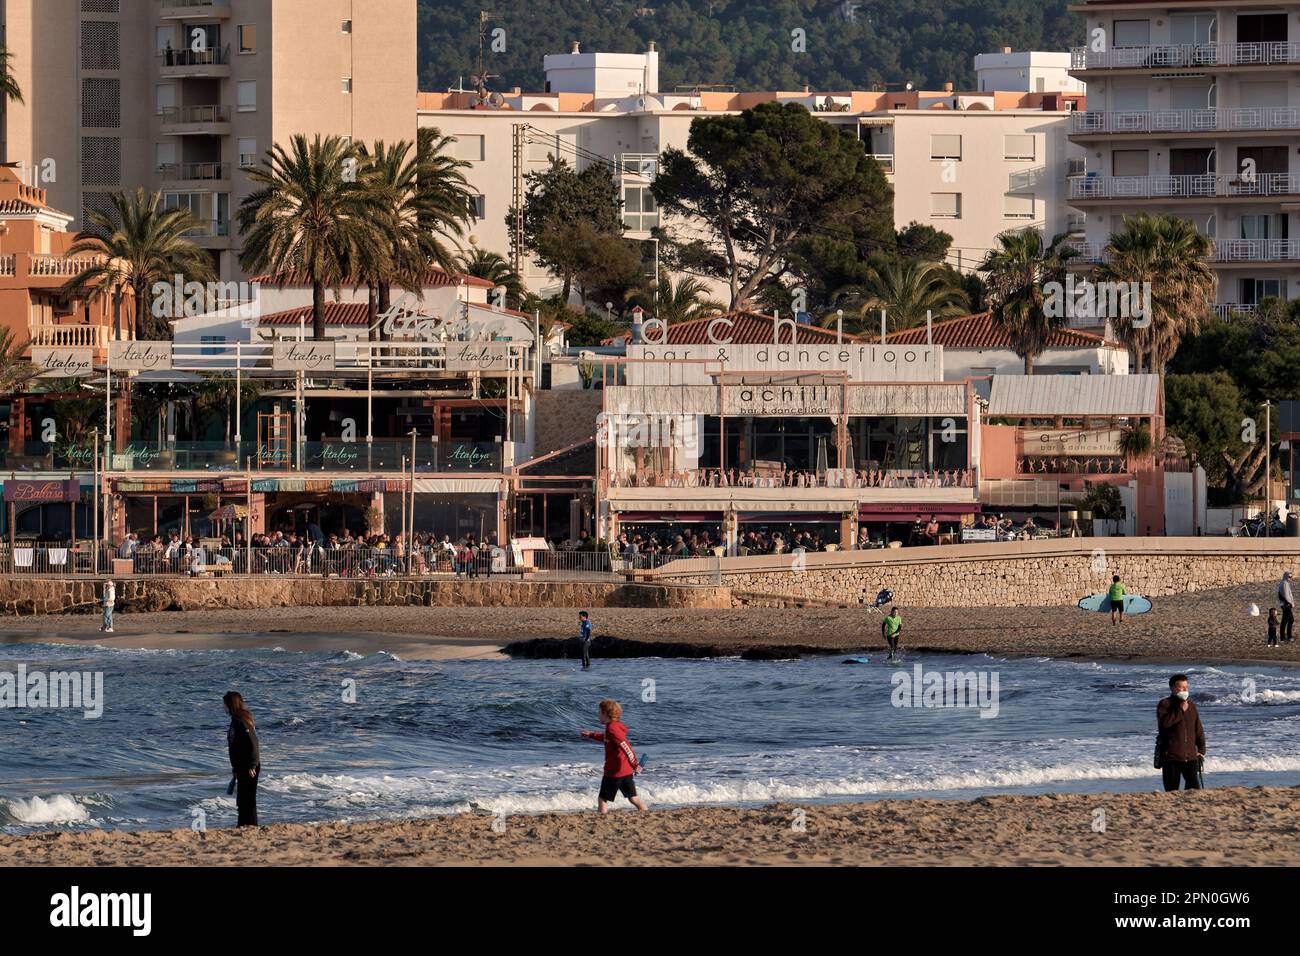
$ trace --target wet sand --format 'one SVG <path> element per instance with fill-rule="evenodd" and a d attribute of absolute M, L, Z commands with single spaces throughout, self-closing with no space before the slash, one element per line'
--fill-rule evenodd
<path fill-rule="evenodd" d="M 594 812 L 507 817 L 472 815 L 403 821 L 270 826 L 254 830 L 48 833 L 20 838 L 0 836 L 0 866 L 327 865 L 897 865 L 955 866 L 1084 865 L 1159 866 L 1292 866 L 1300 864 L 1300 788 L 1231 788 L 1199 792 L 985 797 L 969 801 L 914 800 L 832 805 L 774 805 L 756 809 L 696 808 L 639 813 L 623 809 L 602 818 Z"/>
<path fill-rule="evenodd" d="M 493 655 L 513 643 L 512 652 L 545 656 L 559 652 L 558 640 L 576 635 L 577 609 L 530 608 L 364 607 L 119 614 L 113 636 L 98 633 L 98 616 L 0 618 L 0 643 L 83 642 L 130 648 L 213 648 L 282 647 L 289 650 L 352 650 L 361 654 L 384 650 L 406 659 Z M 1233 661 L 1300 663 L 1300 643 L 1266 648 L 1266 617 L 1248 617 L 1247 608 L 1253 602 L 1266 611 L 1275 586 L 1259 584 L 1156 600 L 1153 612 L 1111 627 L 1108 615 L 1084 612 L 1072 606 L 1045 608 L 954 609 L 904 608 L 903 647 L 908 650 L 1218 663 Z M 596 609 L 591 613 L 598 642 L 595 655 L 734 656 L 775 649 L 781 655 L 849 652 L 882 647 L 879 615 L 859 609 L 744 609 L 720 610 Z"/>

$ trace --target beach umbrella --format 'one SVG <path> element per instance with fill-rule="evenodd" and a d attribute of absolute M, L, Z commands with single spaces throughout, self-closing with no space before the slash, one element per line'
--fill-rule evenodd
<path fill-rule="evenodd" d="M 236 504 L 228 504 L 220 507 L 213 512 L 208 516 L 210 521 L 242 520 L 247 517 L 247 508 Z"/>

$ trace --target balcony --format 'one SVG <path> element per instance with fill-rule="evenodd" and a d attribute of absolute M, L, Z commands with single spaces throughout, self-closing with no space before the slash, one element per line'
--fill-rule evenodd
<path fill-rule="evenodd" d="M 1217 303 L 1212 306 L 1212 310 L 1220 320 L 1229 321 L 1237 315 L 1253 315 L 1258 309 L 1257 304 L 1235 303 Z"/>
<path fill-rule="evenodd" d="M 164 182 L 181 184 L 188 183 L 207 183 L 230 180 L 230 164 L 217 162 L 199 163 L 160 164 L 158 170 Z"/>
<path fill-rule="evenodd" d="M 1098 52 L 1086 47 L 1071 49 L 1071 71 L 1108 70 L 1158 71 L 1171 70 L 1199 70 L 1209 67 L 1264 67 L 1300 64 L 1300 41 L 1275 42 L 1150 45 L 1118 47 Z"/>
<path fill-rule="evenodd" d="M 1233 239 L 1229 240 L 1215 240 L 1213 250 L 1208 258 L 1211 262 L 1224 265 L 1239 264 L 1287 263 L 1300 261 L 1300 240 L 1288 239 Z M 1098 242 L 1071 242 L 1069 247 L 1075 250 L 1076 257 L 1072 262 L 1081 265 L 1096 265 L 1110 261 L 1111 257 L 1106 250 L 1106 244 Z"/>
<path fill-rule="evenodd" d="M 5 254 L 0 256 L 0 277 L 12 277 L 16 275 L 16 258 L 15 254 Z"/>
<path fill-rule="evenodd" d="M 229 107 L 222 105 L 204 105 L 200 106 L 172 107 L 160 110 L 162 133 L 166 135 L 225 135 L 231 133 L 231 112 Z"/>
<path fill-rule="evenodd" d="M 410 473 L 411 440 L 403 438 L 348 442 L 304 442 L 300 448 L 290 441 L 271 443 L 177 442 L 163 443 L 135 441 L 112 455 L 108 470 L 123 473 L 146 472 L 200 472 L 243 473 L 251 466 L 251 473 L 268 475 L 317 473 L 361 475 Z M 500 474 L 502 470 L 502 442 L 440 442 L 425 438 L 416 441 L 415 470 L 417 474 L 448 473 Z M 84 454 L 88 461 L 91 452 L 87 448 Z"/>
<path fill-rule="evenodd" d="M 65 348 L 89 348 L 106 350 L 112 337 L 112 330 L 106 325 L 29 325 L 30 344 L 34 347 Z"/>
<path fill-rule="evenodd" d="M 183 233 L 184 237 L 198 239 L 216 239 L 230 236 L 230 221 L 226 219 L 199 219 L 196 227 Z"/>
<path fill-rule="evenodd" d="M 869 154 L 880 166 L 883 172 L 887 175 L 892 175 L 895 173 L 894 154 Z"/>
<path fill-rule="evenodd" d="M 1071 136 L 1089 136 L 1123 134 L 1162 134 L 1167 133 L 1212 134 L 1238 132 L 1287 131 L 1300 129 L 1300 109 L 1281 108 L 1207 109 L 1075 112 L 1070 116 Z"/>
<path fill-rule="evenodd" d="M 1276 197 L 1292 197 L 1300 194 L 1300 176 L 1291 173 L 1225 174 L 1205 174 L 1119 177 L 1111 176 L 1091 176 L 1069 180 L 1070 201 L 1179 200 L 1195 200 Z"/>
<path fill-rule="evenodd" d="M 232 14 L 230 0 L 160 0 L 159 18 L 165 20 L 206 19 L 228 19 Z"/>
<path fill-rule="evenodd" d="M 160 67 L 160 72 L 163 77 L 227 77 L 231 76 L 230 59 L 230 48 L 228 46 L 197 52 L 188 49 L 172 50 L 161 54 L 163 61 Z"/>

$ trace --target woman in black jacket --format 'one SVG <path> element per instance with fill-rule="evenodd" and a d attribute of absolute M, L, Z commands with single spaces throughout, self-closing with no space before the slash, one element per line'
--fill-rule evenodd
<path fill-rule="evenodd" d="M 237 786 L 236 800 L 238 811 L 238 826 L 257 826 L 256 790 L 260 769 L 260 748 L 253 716 L 246 706 L 241 694 L 235 691 L 228 691 L 223 698 L 225 709 L 231 716 L 231 722 L 227 732 L 227 739 L 230 762 Z"/>

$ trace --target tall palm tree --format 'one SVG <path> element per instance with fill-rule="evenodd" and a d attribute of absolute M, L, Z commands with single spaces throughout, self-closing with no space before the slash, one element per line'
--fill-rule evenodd
<path fill-rule="evenodd" d="M 1133 310 L 1110 317 L 1114 331 L 1134 353 L 1137 372 L 1154 371 L 1163 378 L 1166 365 L 1171 361 L 1182 339 L 1198 333 L 1217 294 L 1217 276 L 1207 261 L 1213 247 L 1210 239 L 1198 233 L 1193 223 L 1178 218 L 1143 214 L 1125 220 L 1122 228 L 1112 236 L 1107 246 L 1108 260 L 1095 271 L 1098 282 L 1128 283 L 1129 290 L 1150 283 L 1149 315 L 1138 315 Z"/>
<path fill-rule="evenodd" d="M 638 306 L 648 313 L 670 325 L 702 318 L 723 312 L 726 307 L 721 301 L 710 296 L 707 284 L 697 277 L 684 275 L 675 280 L 670 276 L 664 277 L 657 286 L 637 290 L 627 299 L 630 306 Z"/>
<path fill-rule="evenodd" d="M 455 255 L 446 243 L 457 245 L 465 229 L 470 224 L 474 195 L 464 172 L 471 164 L 467 161 L 455 158 L 451 149 L 454 137 L 443 135 L 438 128 L 424 127 L 417 130 L 416 151 L 418 195 L 414 208 L 418 222 L 426 235 L 423 239 L 431 261 L 447 271 L 454 271 Z"/>
<path fill-rule="evenodd" d="M 147 194 L 141 187 L 132 193 L 120 192 L 112 194 L 110 211 L 92 210 L 87 213 L 88 227 L 77 234 L 67 256 L 92 255 L 93 261 L 62 287 L 70 294 L 89 294 L 92 298 L 105 295 L 112 297 L 115 329 L 118 338 L 123 334 L 123 304 L 126 291 L 132 292 L 134 308 L 132 338 L 170 339 L 172 331 L 168 320 L 179 315 L 154 315 L 150 292 L 155 283 L 173 284 L 175 275 L 181 275 L 184 281 L 211 281 L 214 276 L 211 257 L 186 236 L 200 224 L 187 208 L 162 208 L 161 193 Z"/>
<path fill-rule="evenodd" d="M 20 86 L 12 75 L 11 62 L 13 55 L 6 47 L 0 45 L 0 99 L 7 101 L 11 100 L 20 103 L 24 103 L 23 95 Z"/>
<path fill-rule="evenodd" d="M 989 252 L 979 269 L 986 277 L 993 321 L 1009 334 L 1013 350 L 1023 359 L 1026 376 L 1032 374 L 1034 359 L 1044 351 L 1052 333 L 1066 323 L 1066 311 L 1047 309 L 1045 284 L 1064 282 L 1067 262 L 1078 254 L 1067 242 L 1064 235 L 1058 235 L 1048 244 L 1038 229 L 1028 228 L 1001 233 L 997 238 L 997 246 Z"/>
<path fill-rule="evenodd" d="M 304 134 L 294 134 L 287 150 L 280 144 L 273 145 L 259 167 L 250 172 L 250 178 L 259 187 L 242 202 L 238 214 L 243 242 L 240 263 L 249 272 L 271 271 L 280 275 L 284 284 L 294 275 L 302 275 L 313 289 L 312 328 L 314 340 L 325 340 L 325 288 L 339 289 L 358 264 L 378 257 L 379 234 L 375 222 L 382 214 L 373 191 L 358 171 L 359 158 L 353 147 L 338 136 L 316 137 L 310 142 Z"/>
<path fill-rule="evenodd" d="M 896 330 L 911 328 L 925 323 L 928 312 L 935 321 L 959 317 L 969 313 L 970 303 L 967 294 L 954 280 L 954 272 L 939 263 L 916 260 L 902 260 L 890 257 L 873 259 L 863 283 L 837 290 L 835 299 L 855 307 L 856 315 L 851 324 L 857 332 L 871 328 L 871 316 L 884 310 L 891 326 Z M 825 326 L 833 326 L 838 318 L 832 313 L 822 321 Z"/>
<path fill-rule="evenodd" d="M 518 309 L 527 295 L 522 279 L 507 260 L 497 253 L 475 247 L 459 258 L 458 270 L 461 274 L 486 280 L 492 283 L 494 288 L 505 288 L 505 305 L 510 308 Z"/>

